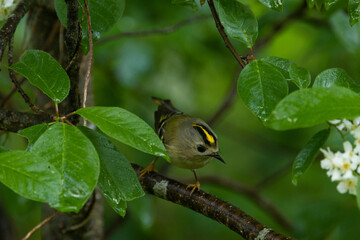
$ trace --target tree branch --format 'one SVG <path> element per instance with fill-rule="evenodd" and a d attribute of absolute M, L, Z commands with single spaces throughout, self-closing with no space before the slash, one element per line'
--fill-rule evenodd
<path fill-rule="evenodd" d="M 220 21 L 219 17 L 216 11 L 213 0 L 207 0 L 209 6 L 211 11 L 217 28 L 220 34 L 224 41 L 226 46 L 231 52 L 236 59 L 243 68 L 244 68 L 246 64 L 244 62 L 241 57 L 237 52 L 233 46 L 224 30 L 224 28 Z"/>
<path fill-rule="evenodd" d="M 293 239 L 291 238 L 276 232 L 259 222 L 236 207 L 218 198 L 203 191 L 196 191 L 191 194 L 190 190 L 186 189 L 187 186 L 174 180 L 165 177 L 153 172 L 150 172 L 142 177 L 140 180 L 142 186 L 145 191 L 158 197 L 178 204 L 198 212 L 223 224 L 246 239 L 278 240 Z M 138 176 L 143 168 L 133 163 L 132 165 Z"/>
<path fill-rule="evenodd" d="M 3 26 L 0 31 L 0 64 L 2 59 L 6 47 L 10 40 L 13 36 L 16 29 L 20 21 L 28 11 L 32 1 L 28 0 L 21 0 L 23 1 L 19 2 L 14 10 L 8 18 Z"/>
<path fill-rule="evenodd" d="M 52 122 L 53 120 L 50 116 L 27 113 L 16 112 L 5 110 L 0 109 L 0 130 L 7 131 L 16 132 L 22 129 L 38 124 L 46 122 L 47 123 Z"/>
<path fill-rule="evenodd" d="M 243 194 L 250 198 L 251 200 L 268 213 L 281 225 L 287 230 L 291 232 L 293 229 L 291 223 L 283 216 L 281 212 L 276 209 L 269 201 L 261 196 L 258 191 L 251 187 L 247 185 L 237 182 L 235 183 L 234 181 L 214 176 L 209 176 L 205 177 L 202 177 L 198 180 L 202 183 L 210 183 L 218 185 L 224 188 L 227 188 L 239 193 Z"/>
<path fill-rule="evenodd" d="M 208 19 L 211 15 L 202 15 L 187 19 L 186 19 L 175 24 L 171 26 L 170 26 L 160 29 L 147 30 L 134 32 L 125 32 L 106 37 L 100 40 L 96 43 L 96 45 L 100 45 L 115 40 L 125 37 L 144 37 L 152 35 L 158 35 L 167 34 L 171 33 L 184 26 L 189 25 L 196 22 Z"/>
<path fill-rule="evenodd" d="M 60 105 L 60 109 L 61 115 L 67 114 L 81 107 L 80 98 L 80 91 L 79 87 L 80 77 L 80 66 L 82 55 L 80 47 L 81 41 L 81 28 L 79 23 L 78 12 L 79 4 L 77 0 L 67 0 L 67 22 L 68 26 L 64 37 L 65 43 L 65 51 L 67 59 L 64 63 L 67 67 L 66 66 L 66 71 L 70 79 L 70 91 L 68 96 Z M 68 119 L 74 124 L 78 124 L 80 117 L 75 115 Z"/>

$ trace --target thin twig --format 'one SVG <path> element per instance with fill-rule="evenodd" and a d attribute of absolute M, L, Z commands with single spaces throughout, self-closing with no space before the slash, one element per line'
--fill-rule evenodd
<path fill-rule="evenodd" d="M 211 11 L 217 28 L 220 34 L 223 39 L 226 46 L 231 52 L 236 59 L 243 68 L 244 68 L 246 64 L 243 61 L 241 57 L 237 52 L 233 46 L 224 30 L 224 28 L 220 20 L 215 8 L 213 0 L 207 0 L 209 6 Z"/>
<path fill-rule="evenodd" d="M 224 99 L 222 103 L 219 107 L 214 113 L 211 118 L 206 122 L 211 126 L 223 115 L 225 111 L 227 111 L 234 101 L 237 91 L 237 85 L 238 79 L 243 68 L 242 69 L 242 65 L 237 71 L 232 82 L 227 94 L 224 98 Z"/>
<path fill-rule="evenodd" d="M 88 89 L 88 85 L 90 81 L 91 68 L 92 64 L 93 50 L 93 43 L 92 36 L 91 23 L 91 19 L 88 4 L 87 0 L 84 0 L 87 18 L 88 28 L 89 47 L 89 51 L 88 68 L 86 74 L 84 89 L 83 104 L 83 108 L 87 107 L 86 106 L 87 96 Z M 84 119 L 84 124 L 86 127 L 86 122 Z"/>
<path fill-rule="evenodd" d="M 14 10 L 10 15 L 3 26 L 2 27 L 0 31 L 0 64 L 6 47 L 10 40 L 13 36 L 18 24 L 23 17 L 28 11 L 32 1 L 26 0 L 21 0 L 23 1 L 19 2 Z"/>
<path fill-rule="evenodd" d="M 9 101 L 12 96 L 17 90 L 17 88 L 13 85 L 12 89 L 11 90 L 3 99 L 0 105 L 0 108 L 4 108 L 4 107 L 8 101 Z M 24 77 L 20 80 L 19 84 L 20 86 L 27 80 Z"/>
<path fill-rule="evenodd" d="M 281 226 L 288 231 L 292 231 L 293 228 L 290 222 L 283 216 L 281 212 L 276 209 L 269 201 L 260 195 L 258 191 L 254 190 L 257 189 L 239 182 L 235 182 L 231 180 L 227 180 L 227 179 L 214 176 L 206 176 L 199 179 L 201 183 L 211 183 L 219 185 L 224 188 L 227 188 L 237 192 L 243 194 L 248 197 L 260 207 L 273 217 Z"/>
<path fill-rule="evenodd" d="M 28 96 L 21 87 L 21 86 L 17 79 L 14 71 L 10 69 L 9 70 L 9 75 L 13 83 L 17 90 L 20 94 L 24 100 L 35 113 L 46 113 L 33 104 Z M 13 39 L 12 37 L 9 41 L 8 52 L 8 63 L 10 67 L 13 63 Z"/>
<path fill-rule="evenodd" d="M 33 233 L 44 225 L 48 222 L 60 212 L 56 211 L 55 212 L 45 219 L 40 223 L 36 226 L 29 232 L 27 234 L 22 240 L 27 240 Z"/>
<path fill-rule="evenodd" d="M 106 37 L 96 43 L 96 45 L 100 45 L 115 40 L 125 37 L 144 37 L 153 35 L 157 35 L 168 34 L 173 32 L 180 28 L 194 23 L 197 22 L 208 19 L 212 16 L 210 15 L 200 15 L 198 16 L 183 20 L 173 25 L 160 29 L 147 30 L 134 32 L 125 32 Z"/>
<path fill-rule="evenodd" d="M 70 120 L 64 119 L 64 120 L 65 122 L 71 126 L 75 127 L 76 126 L 69 121 Z"/>
<path fill-rule="evenodd" d="M 148 193 L 191 209 L 223 224 L 246 239 L 279 240 L 292 239 L 292 238 L 276 232 L 253 218 L 235 206 L 201 190 L 195 191 L 191 194 L 191 190 L 186 188 L 187 186 L 174 180 L 165 177 L 153 172 L 151 172 L 145 175 L 139 180 L 144 190 Z M 138 176 L 143 168 L 135 164 L 132 164 Z"/>

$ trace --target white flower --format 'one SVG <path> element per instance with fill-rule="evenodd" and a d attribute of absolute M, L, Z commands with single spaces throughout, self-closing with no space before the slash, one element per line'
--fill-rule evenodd
<path fill-rule="evenodd" d="M 358 178 L 356 177 L 352 177 L 354 178 L 351 178 L 340 181 L 338 185 L 337 186 L 337 190 L 342 194 L 349 192 L 351 194 L 356 195 L 356 188 L 358 180 Z"/>
<path fill-rule="evenodd" d="M 13 6 L 14 0 L 2 0 L 1 3 L 2 6 L 0 7 L 10 7 L 12 4 Z"/>
<path fill-rule="evenodd" d="M 321 168 L 328 170 L 327 173 L 328 176 L 332 176 L 334 171 L 335 166 L 333 162 L 333 160 L 335 157 L 334 153 L 331 151 L 329 147 L 326 149 L 328 150 L 322 149 L 319 150 L 324 154 L 325 158 L 326 159 L 321 160 L 320 165 L 321 163 Z"/>
<path fill-rule="evenodd" d="M 340 152 L 336 152 L 335 154 L 328 148 L 327 150 L 321 149 L 320 149 L 323 153 L 326 158 L 321 161 L 321 167 L 324 169 L 328 170 L 327 173 L 328 176 L 332 178 L 330 179 L 333 181 L 337 181 L 342 179 L 342 175 L 343 175 L 342 171 L 340 170 L 343 164 L 343 157 L 341 153 Z"/>
<path fill-rule="evenodd" d="M 346 130 L 351 130 L 353 127 L 353 122 L 349 120 L 345 119 L 344 118 L 343 123 L 344 125 Z"/>
<path fill-rule="evenodd" d="M 360 116 L 356 118 L 353 120 L 354 125 L 355 125 L 359 126 L 360 124 Z"/>
<path fill-rule="evenodd" d="M 333 168 L 333 164 L 331 160 L 327 159 L 323 159 L 322 161 L 321 159 L 320 165 L 321 163 L 321 168 L 328 170 L 332 169 Z"/>
<path fill-rule="evenodd" d="M 0 0 L 0 21 L 7 19 L 8 15 L 15 9 L 16 5 L 19 0 Z"/>
<path fill-rule="evenodd" d="M 342 131 L 346 131 L 352 135 L 355 138 L 354 147 L 350 142 L 346 141 L 343 144 L 344 150 L 342 153 L 341 151 L 333 152 L 328 147 L 326 150 L 320 149 L 323 154 L 325 158 L 320 163 L 322 168 L 327 170 L 327 175 L 331 177 L 331 181 L 338 181 L 337 190 L 343 194 L 348 192 L 351 194 L 356 195 L 356 188 L 358 181 L 358 176 L 360 176 L 360 116 L 351 121 L 346 119 L 340 120 L 333 120 L 329 122 L 339 130 Z"/>
<path fill-rule="evenodd" d="M 333 165 L 334 163 L 336 169 L 333 171 L 332 176 L 332 181 L 335 181 L 343 179 L 348 179 L 353 177 L 353 172 L 358 166 L 358 162 L 352 147 L 351 143 L 347 141 L 346 140 L 343 144 L 344 148 L 344 153 L 336 152 L 333 159 Z"/>
<path fill-rule="evenodd" d="M 338 125 L 339 124 L 343 121 L 339 119 L 333 119 L 335 120 L 330 120 L 329 122 L 334 125 Z"/>
<path fill-rule="evenodd" d="M 343 143 L 344 149 L 343 153 L 339 152 L 333 153 L 329 148 L 326 150 L 320 148 L 325 157 L 320 163 L 322 168 L 328 170 L 327 173 L 328 176 L 331 177 L 331 181 L 340 181 L 346 179 L 350 179 L 354 177 L 354 173 L 356 170 L 360 171 L 359 164 L 359 155 L 354 153 L 353 147 L 350 142 L 347 141 Z"/>
<path fill-rule="evenodd" d="M 360 154 L 360 138 L 356 138 L 358 139 L 355 139 L 354 144 L 355 146 L 354 151 L 356 154 Z"/>
<path fill-rule="evenodd" d="M 345 152 L 343 154 L 343 160 L 344 158 L 343 166 L 342 165 L 343 170 L 348 170 L 348 168 L 347 164 L 351 164 L 350 165 L 351 170 L 356 170 L 357 166 L 358 168 L 359 160 L 359 156 L 357 155 L 353 149 L 353 147 L 350 142 L 347 141 L 343 143 L 343 144 Z M 345 163 L 346 166 L 344 166 Z"/>
<path fill-rule="evenodd" d="M 360 138 L 360 126 L 357 126 L 357 127 L 350 131 L 350 132 L 356 139 Z"/>

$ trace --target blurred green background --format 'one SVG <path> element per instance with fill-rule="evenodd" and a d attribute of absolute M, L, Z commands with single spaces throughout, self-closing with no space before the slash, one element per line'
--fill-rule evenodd
<path fill-rule="evenodd" d="M 237 95 L 233 104 L 214 125 L 213 129 L 218 135 L 221 154 L 227 165 L 215 160 L 197 172 L 199 177 L 214 176 L 250 186 L 277 209 L 292 224 L 293 230 L 284 228 L 268 211 L 258 207 L 248 196 L 213 183 L 201 182 L 202 189 L 235 205 L 261 222 L 278 231 L 300 239 L 357 239 L 360 234 L 360 212 L 357 207 L 355 196 L 338 194 L 335 183 L 331 182 L 317 160 L 295 187 L 291 182 L 291 164 L 297 154 L 313 134 L 327 126 L 280 132 L 265 128 L 257 118 L 251 114 Z M 122 38 L 95 46 L 92 90 L 95 104 L 102 106 L 117 106 L 127 109 L 136 114 L 153 126 L 153 113 L 156 108 L 150 96 L 169 98 L 178 109 L 206 120 L 217 110 L 230 88 L 238 68 L 237 63 L 224 44 L 215 26 L 214 20 L 210 17 L 183 27 L 170 34 L 131 38 Z M 312 80 L 323 70 L 334 67 L 343 67 L 354 80 L 360 81 L 360 30 L 359 23 L 351 28 L 348 23 L 348 17 L 342 9 L 346 6 L 346 1 L 340 1 L 330 11 L 303 8 L 304 0 L 284 0 L 284 11 L 280 13 L 268 9 L 255 0 L 243 1 L 255 14 L 259 23 L 259 37 L 254 47 L 255 57 L 276 56 L 290 59 L 298 65 L 306 68 L 311 72 Z M 241 239 L 239 235 L 214 221 L 181 206 L 148 195 L 140 199 L 128 203 L 128 213 L 124 220 L 116 215 L 110 207 L 106 206 L 105 215 L 105 231 L 108 239 Z M 186 19 L 201 15 L 210 15 L 210 10 L 206 4 L 197 10 L 171 4 L 171 0 L 160 0 L 149 3 L 139 0 L 127 1 L 123 17 L 104 37 L 121 32 L 133 32 L 167 27 Z M 0 202 L 3 209 L 13 221 L 18 237 L 22 237 L 41 220 L 41 204 L 21 198 L 0 184 Z M 163 161 L 158 161 L 157 168 L 168 177 L 191 184 L 193 177 L 191 171 L 169 166 Z M 153 157 L 117 143 L 118 147 L 130 161 L 145 166 L 149 164 Z M 25 147 L 25 141 L 15 134 L 1 134 L 0 139 L 7 147 L 21 149 Z M 0 75 L 0 93 L 5 96 L 12 87 L 5 70 Z M 341 148 L 342 141 L 336 132 L 332 132 L 327 144 L 334 149 Z M 24 27 L 24 22 L 15 36 L 17 49 L 21 49 Z M 20 111 L 28 109 L 17 93 L 13 102 Z M 246 56 L 250 52 L 238 42 L 232 41 L 241 55 Z M 26 83 L 24 89 L 34 98 L 35 92 Z M 32 239 L 41 238 L 38 232 Z"/>

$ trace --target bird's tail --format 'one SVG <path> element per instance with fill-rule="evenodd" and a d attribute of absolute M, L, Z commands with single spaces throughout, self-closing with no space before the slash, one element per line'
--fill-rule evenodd
<path fill-rule="evenodd" d="M 158 107 L 157 112 L 156 110 L 154 115 L 155 119 L 155 129 L 158 134 L 159 134 L 159 129 L 167 119 L 168 119 L 175 114 L 182 114 L 182 112 L 175 108 L 172 104 L 170 100 L 165 100 L 160 98 L 154 97 L 152 97 L 152 99 Z"/>

